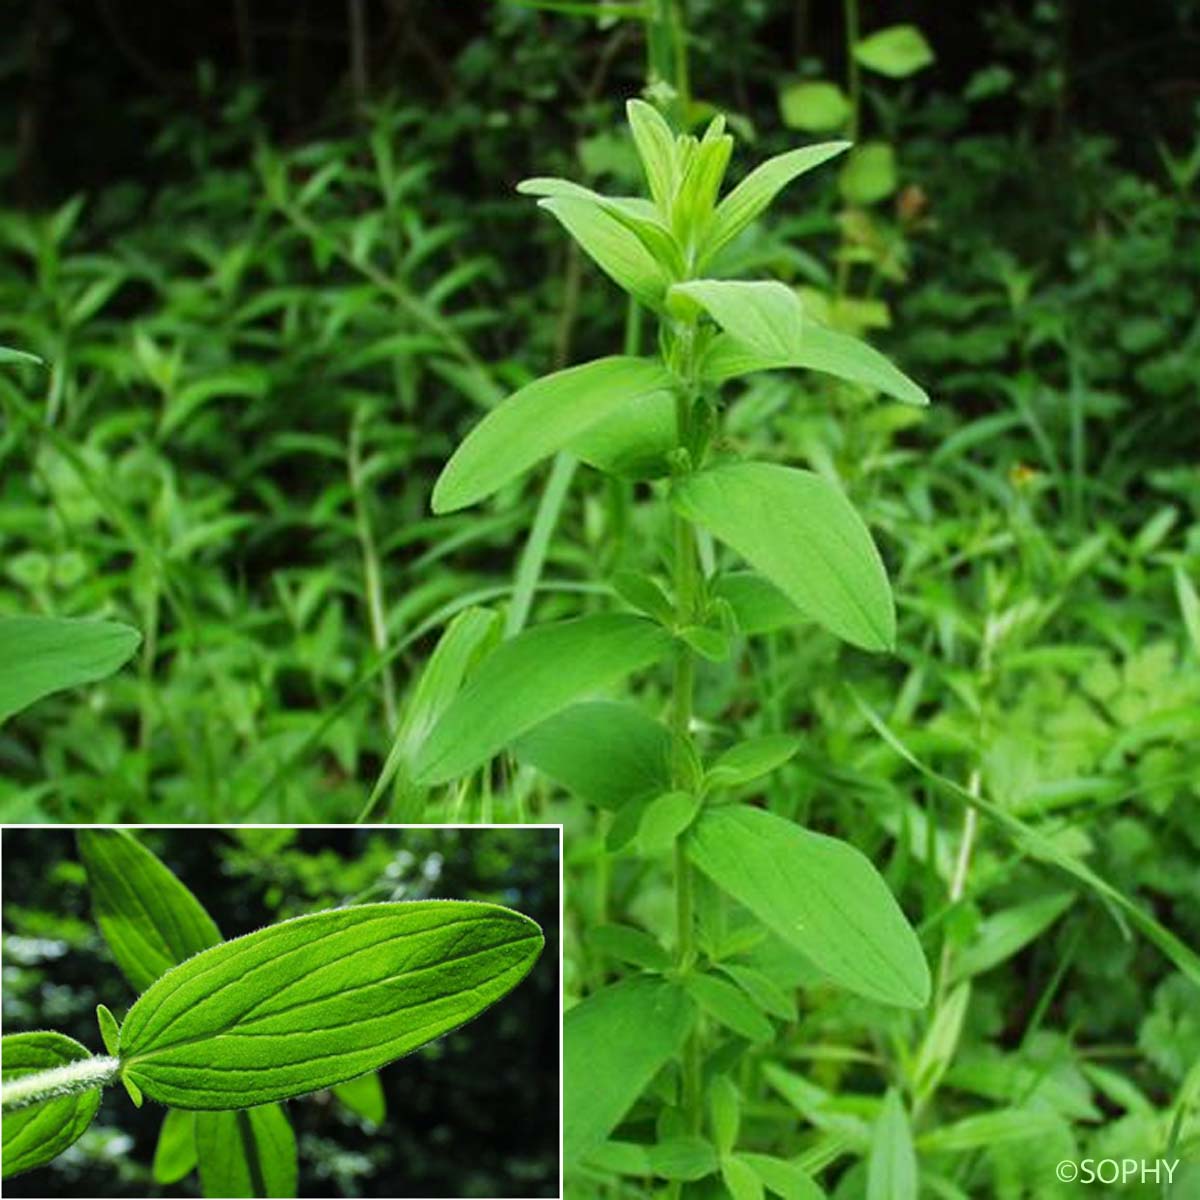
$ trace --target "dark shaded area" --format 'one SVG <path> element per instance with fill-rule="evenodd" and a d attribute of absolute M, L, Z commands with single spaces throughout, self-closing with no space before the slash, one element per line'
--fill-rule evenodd
<path fill-rule="evenodd" d="M 508 89 L 521 89 L 529 100 L 579 99 L 612 34 L 595 24 L 507 6 L 501 1 L 365 0 L 333 5 L 313 0 L 228 0 L 162 5 L 143 0 L 30 0 L 10 32 L 1 108 L 11 151 L 3 172 L 22 203 L 53 203 L 78 190 L 100 187 L 117 177 L 160 183 L 166 175 L 164 117 L 210 127 L 250 101 L 248 92 L 232 100 L 235 84 L 251 85 L 259 129 L 278 141 L 305 140 L 342 124 L 357 102 L 380 96 L 440 108 L 475 104 L 481 126 L 513 118 Z M 864 30 L 900 21 L 916 22 L 938 49 L 938 62 L 918 83 L 918 95 L 955 94 L 981 66 L 1005 65 L 1028 86 L 981 115 L 977 128 L 1001 132 L 1023 122 L 1041 139 L 1102 130 L 1119 140 L 1129 165 L 1152 166 L 1156 139 L 1177 143 L 1188 138 L 1200 89 L 1200 11 L 1192 0 L 1154 0 L 1138 5 L 1098 4 L 1077 0 L 1016 0 L 978 5 L 868 3 L 860 5 Z M 704 94 L 734 100 L 746 112 L 773 108 L 776 81 L 813 56 L 837 68 L 843 51 L 838 9 L 804 0 L 752 0 L 734 5 L 713 0 L 690 0 L 693 51 Z M 528 50 L 481 93 L 462 70 L 512 30 L 520 31 Z M 626 32 L 612 64 L 627 91 L 637 88 L 636 33 Z M 539 40 L 560 66 L 556 82 L 523 74 Z M 469 189 L 473 182 L 463 160 L 456 183 Z"/>
<path fill-rule="evenodd" d="M 548 946 L 530 976 L 509 996 L 470 1024 L 380 1071 L 389 1109 L 385 1124 L 372 1130 L 326 1091 L 286 1104 L 300 1147 L 301 1196 L 553 1196 L 558 1194 L 559 1047 L 558 834 L 555 829 L 349 830 L 248 830 L 238 832 L 151 830 L 137 833 L 197 895 L 229 938 L 278 920 L 351 902 L 442 897 L 502 902 L 536 919 L 545 930 Z M 104 1002 L 121 1018 L 135 998 L 91 920 L 86 880 L 70 831 L 4 831 L 4 1031 L 53 1028 L 100 1052 L 94 1007 Z M 107 1089 L 96 1122 L 80 1142 L 49 1166 L 5 1181 L 6 1196 L 200 1196 L 198 1175 L 164 1190 L 148 1174 L 164 1110 L 151 1102 L 136 1110 L 119 1087 Z"/>

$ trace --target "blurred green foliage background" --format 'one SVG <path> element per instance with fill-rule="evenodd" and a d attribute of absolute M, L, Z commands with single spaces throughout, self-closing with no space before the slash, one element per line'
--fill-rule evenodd
<path fill-rule="evenodd" d="M 430 898 L 485 900 L 511 906 L 539 921 L 546 934 L 546 949 L 531 974 L 511 995 L 472 1023 L 380 1071 L 387 1102 L 387 1121 L 375 1129 L 324 1091 L 286 1105 L 299 1142 L 301 1196 L 557 1196 L 558 1192 L 559 1028 L 558 833 L 556 829 L 144 830 L 136 834 L 191 888 L 229 938 L 280 920 L 348 903 Z M 70 831 L 8 829 L 3 832 L 3 1020 L 6 1033 L 50 1027 L 101 1051 L 94 1006 L 106 1003 L 120 1019 L 135 999 L 92 920 L 86 878 Z M 5 1181 L 6 1196 L 200 1196 L 197 1175 L 164 1190 L 154 1183 L 149 1170 L 164 1109 L 149 1102 L 139 1111 L 119 1087 L 106 1090 L 97 1120 L 78 1143 L 45 1168 Z"/>

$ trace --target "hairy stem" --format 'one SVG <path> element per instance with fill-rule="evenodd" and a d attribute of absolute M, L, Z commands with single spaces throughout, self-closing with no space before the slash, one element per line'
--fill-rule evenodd
<path fill-rule="evenodd" d="M 121 1067 L 118 1058 L 94 1056 L 43 1071 L 35 1072 L 4 1081 L 0 1090 L 0 1106 L 5 1113 L 24 1108 L 47 1100 L 81 1093 L 105 1086 L 116 1078 Z"/>

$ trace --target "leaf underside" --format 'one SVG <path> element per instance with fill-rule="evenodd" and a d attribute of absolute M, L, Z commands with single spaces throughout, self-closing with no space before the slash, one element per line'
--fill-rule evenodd
<path fill-rule="evenodd" d="M 81 1093 L 59 1097 L 2 1114 L 3 1178 L 44 1165 L 76 1141 L 92 1122 L 100 1103 L 101 1091 L 97 1088 Z M 46 1031 L 5 1035 L 0 1044 L 3 1080 L 7 1081 L 93 1057 L 86 1047 L 62 1034 Z"/>

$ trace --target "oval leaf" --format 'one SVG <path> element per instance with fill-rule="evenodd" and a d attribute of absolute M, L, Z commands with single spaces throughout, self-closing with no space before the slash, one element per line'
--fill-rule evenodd
<path fill-rule="evenodd" d="M 195 1132 L 196 1113 L 169 1108 L 162 1124 L 153 1160 L 153 1176 L 156 1182 L 167 1185 L 177 1182 L 189 1174 L 197 1163 Z"/>
<path fill-rule="evenodd" d="M 112 829 L 89 829 L 77 831 L 79 853 L 87 871 L 95 918 L 119 967 L 136 991 L 143 992 L 170 968 L 221 941 L 219 928 L 193 894 L 156 856 L 125 831 Z"/>
<path fill-rule="evenodd" d="M 94 681 L 112 674 L 132 656 L 140 641 L 140 633 L 125 625 L 107 621 L 18 616 L 0 618 L 0 723 L 48 694 Z"/>
<path fill-rule="evenodd" d="M 252 1107 L 338 1084 L 384 1065 L 473 1018 L 513 988 L 528 973 L 544 942 L 538 925 L 520 914 L 494 905 L 453 901 L 366 904 L 289 920 L 204 951 L 164 975 L 133 1005 L 121 1029 L 122 1071 L 150 1098 L 179 1108 L 207 1110 Z"/>
<path fill-rule="evenodd" d="M 934 61 L 934 54 L 923 34 L 916 26 L 906 24 L 889 27 L 875 32 L 859 42 L 854 48 L 854 56 L 863 66 L 892 78 L 902 78 L 913 74 Z"/>
<path fill-rule="evenodd" d="M 206 1197 L 221 1198 L 295 1197 L 298 1184 L 298 1159 L 295 1135 L 280 1105 L 271 1104 L 255 1108 L 221 1112 L 199 1112 L 195 1114 L 195 1145 L 202 1186 Z"/>
<path fill-rule="evenodd" d="M 841 491 L 815 473 L 769 464 L 736 462 L 687 477 L 676 490 L 673 503 L 680 512 L 730 546 L 779 587 L 805 613 L 844 640 L 868 650 L 888 650 L 894 643 L 895 617 L 890 588 L 881 559 L 862 520 Z"/>
<path fill-rule="evenodd" d="M 91 1123 L 100 1104 L 101 1092 L 98 1088 L 60 1097 L 2 1113 L 3 1173 L 4 1178 L 46 1164 L 78 1139 Z M 34 1073 L 61 1067 L 93 1057 L 87 1048 L 67 1036 L 52 1032 L 31 1032 L 4 1036 L 0 1044 L 3 1080 L 7 1082 Z"/>
<path fill-rule="evenodd" d="M 717 383 L 755 371 L 792 368 L 819 371 L 887 395 L 904 403 L 922 407 L 930 403 L 927 393 L 881 354 L 859 339 L 810 323 L 806 325 L 801 342 L 786 356 L 769 355 L 747 345 L 727 334 L 715 338 L 703 362 L 702 373 L 707 382 Z"/>
<path fill-rule="evenodd" d="M 679 985 L 659 977 L 637 977 L 598 991 L 565 1014 L 563 1027 L 564 1111 L 563 1147 L 564 1165 L 568 1168 L 598 1148 L 662 1067 L 676 1054 L 693 1023 L 694 1007 Z"/>
<path fill-rule="evenodd" d="M 930 976 L 921 946 L 887 886 L 866 857 L 846 843 L 807 830 L 771 813 L 739 806 L 708 809 L 687 833 L 687 855 L 712 881 L 744 905 L 780 937 L 797 948 L 836 983 L 866 998 L 905 1007 L 923 1007 L 929 998 Z"/>
<path fill-rule="evenodd" d="M 542 378 L 515 392 L 487 415 L 465 438 L 442 471 L 433 490 L 432 506 L 434 513 L 445 513 L 476 503 L 603 420 L 643 396 L 672 387 L 672 376 L 654 360 L 627 356 L 613 356 L 563 370 Z"/>
<path fill-rule="evenodd" d="M 587 701 L 569 706 L 528 731 L 513 743 L 512 752 L 519 761 L 531 765 L 570 791 L 601 808 L 616 809 L 632 799 L 660 793 L 670 789 L 671 736 L 667 729 L 634 706 L 610 701 Z"/>
<path fill-rule="evenodd" d="M 601 614 L 530 628 L 502 645 L 486 659 L 444 713 L 417 755 L 414 770 L 418 782 L 429 785 L 447 782 L 478 767 L 513 740 L 578 699 L 656 661 L 668 651 L 673 641 L 664 630 L 644 618 L 621 614 Z"/>

